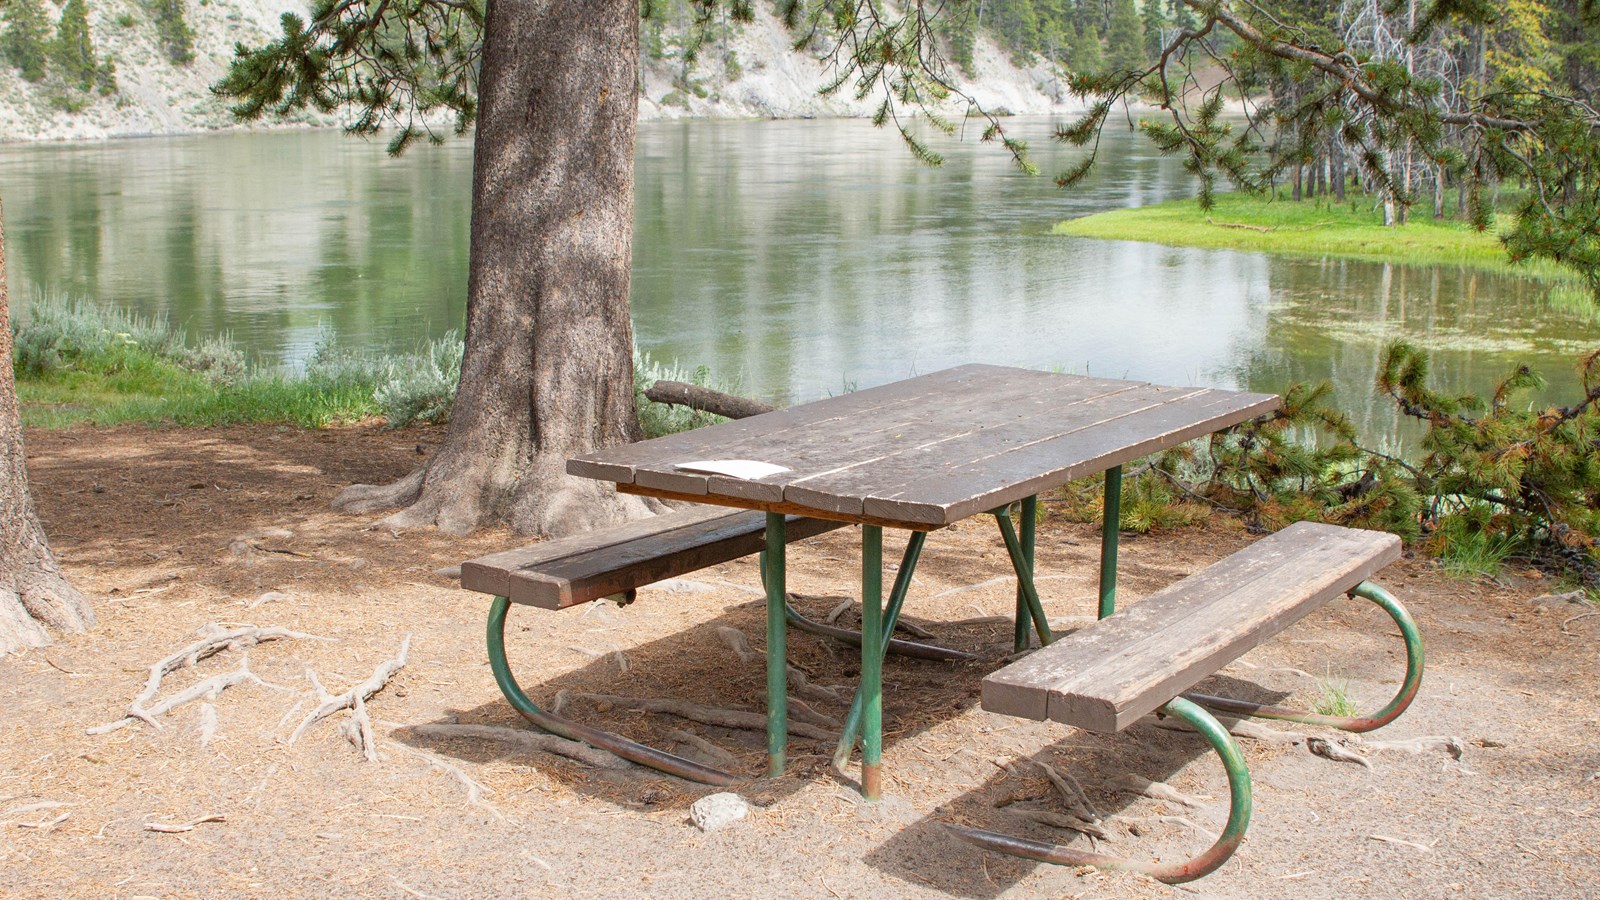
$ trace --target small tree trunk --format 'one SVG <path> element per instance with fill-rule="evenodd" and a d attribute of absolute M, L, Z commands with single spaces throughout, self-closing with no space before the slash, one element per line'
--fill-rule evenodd
<path fill-rule="evenodd" d="M 1347 175 L 1346 177 L 1344 148 L 1336 135 L 1331 142 L 1330 153 L 1330 179 L 1332 183 L 1335 197 L 1341 204 L 1346 198 Z"/>
<path fill-rule="evenodd" d="M 1433 219 L 1438 220 L 1444 219 L 1444 207 L 1445 203 L 1444 190 L 1444 172 L 1441 166 L 1435 166 L 1433 174 Z"/>
<path fill-rule="evenodd" d="M 94 614 L 87 600 L 65 580 L 40 525 L 29 492 L 24 448 L 12 369 L 13 348 L 5 270 L 3 222 L 0 222 L 0 657 L 19 648 L 38 647 L 50 642 L 46 626 L 62 631 L 82 631 L 94 625 Z"/>
<path fill-rule="evenodd" d="M 1292 200 L 1298 202 L 1302 200 L 1303 165 L 1297 162 L 1293 171 L 1292 196 Z"/>
<path fill-rule="evenodd" d="M 475 154 L 466 347 L 459 389 L 444 443 L 424 467 L 398 483 L 381 487 L 355 485 L 336 498 L 334 507 L 356 513 L 402 505 L 384 524 L 399 526 L 435 525 L 448 533 L 465 533 L 485 524 L 505 522 L 522 532 L 557 535 L 648 514 L 644 501 L 619 495 L 609 485 L 565 475 L 565 460 L 572 455 L 637 439 L 629 307 L 634 153 L 637 114 L 639 16 L 636 0 L 490 0 L 487 9 Z"/>

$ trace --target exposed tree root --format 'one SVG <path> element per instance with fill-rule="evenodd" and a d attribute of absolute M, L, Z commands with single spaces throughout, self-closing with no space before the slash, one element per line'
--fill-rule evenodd
<path fill-rule="evenodd" d="M 729 626 L 718 626 L 716 630 L 719 637 L 735 654 L 741 662 L 750 663 L 763 658 L 764 655 L 753 650 L 745 634 L 739 629 Z"/>
<path fill-rule="evenodd" d="M 1111 841 L 1115 836 L 1099 825 L 1073 815 L 1060 813 L 1055 811 L 1013 806 L 1003 810 L 1006 814 L 1032 822 L 1075 831 L 1100 840 Z"/>
<path fill-rule="evenodd" d="M 317 692 L 320 703 L 299 725 L 287 741 L 292 744 L 314 723 L 344 709 L 350 709 L 352 714 L 340 730 L 370 763 L 378 760 L 376 741 L 372 727 L 372 722 L 365 705 L 365 701 L 384 688 L 396 672 L 405 666 L 412 635 L 407 634 L 403 639 L 396 657 L 378 665 L 369 678 L 338 695 L 332 695 L 323 686 L 313 671 L 307 670 L 307 677 Z"/>
<path fill-rule="evenodd" d="M 787 668 L 787 678 L 790 688 L 797 694 L 813 701 L 837 703 L 848 703 L 849 699 L 834 688 L 824 686 L 811 683 L 808 676 L 801 670 L 790 664 Z"/>
<path fill-rule="evenodd" d="M 143 721 L 157 729 L 162 727 L 157 718 L 186 703 L 203 698 L 214 702 L 225 688 L 246 682 L 267 684 L 249 671 L 247 653 L 238 670 L 208 678 L 153 706 L 147 706 L 155 697 L 165 676 L 180 669 L 194 666 L 201 660 L 226 650 L 246 650 L 263 642 L 288 639 L 329 640 L 325 638 L 277 627 L 264 628 L 248 626 L 228 631 L 213 622 L 202 629 L 202 639 L 177 651 L 152 665 L 145 687 L 132 701 L 124 718 L 88 729 L 88 734 L 105 734 L 119 729 L 135 721 Z"/>
<path fill-rule="evenodd" d="M 144 830 L 160 833 L 183 833 L 194 830 L 200 824 L 226 821 L 226 817 L 221 814 L 213 814 L 180 824 L 156 823 L 148 823 L 144 824 Z"/>
<path fill-rule="evenodd" d="M 802 700 L 797 697 L 791 695 L 787 698 L 789 716 L 804 722 L 837 731 L 842 728 L 842 723 L 835 718 L 816 711 Z"/>
<path fill-rule="evenodd" d="M 1394 750 L 1407 752 L 1415 755 L 1434 750 L 1442 750 L 1458 760 L 1462 758 L 1464 751 L 1464 743 L 1459 737 L 1434 735 L 1407 739 L 1383 740 L 1359 740 L 1360 746 L 1370 750 Z"/>
<path fill-rule="evenodd" d="M 1223 722 L 1233 736 L 1275 744 L 1293 744 L 1306 740 L 1309 735 L 1298 731 L 1274 728 L 1252 719 L 1244 718 L 1229 723 Z M 1195 729 L 1187 723 L 1174 718 L 1158 718 L 1152 723 L 1157 727 L 1169 730 L 1196 733 Z"/>
<path fill-rule="evenodd" d="M 506 817 L 493 805 L 482 799 L 484 794 L 493 793 L 493 789 L 477 781 L 459 767 L 424 751 L 391 741 L 389 746 L 403 753 L 422 760 L 453 778 L 467 790 L 469 803 L 486 809 L 503 821 Z"/>
<path fill-rule="evenodd" d="M 674 729 L 665 732 L 666 736 L 674 740 L 691 746 L 717 767 L 725 769 L 733 769 L 739 765 L 738 757 L 700 736 L 682 729 Z"/>
<path fill-rule="evenodd" d="M 1074 815 L 1090 822 L 1099 822 L 1101 817 L 1079 783 L 1071 775 L 1064 773 L 1047 763 L 1036 761 L 1036 765 L 1041 769 Z"/>
<path fill-rule="evenodd" d="M 1112 781 L 1110 785 L 1118 790 L 1137 794 L 1154 799 L 1175 803 L 1192 808 L 1202 808 L 1210 798 L 1183 793 L 1162 782 L 1155 782 L 1137 775 L 1125 774 Z"/>
<path fill-rule="evenodd" d="M 758 713 L 710 707 L 681 700 L 636 698 L 596 693 L 572 692 L 569 696 L 574 699 L 582 699 L 616 708 L 635 709 L 647 712 L 667 714 L 713 726 L 756 731 L 765 731 L 767 724 L 766 716 Z M 788 732 L 796 736 L 820 740 L 834 740 L 838 735 L 813 724 L 798 721 L 791 716 L 788 722 Z"/>
<path fill-rule="evenodd" d="M 1369 760 L 1357 753 L 1350 751 L 1338 743 L 1315 737 L 1311 737 L 1306 740 L 1307 748 L 1312 754 L 1337 762 L 1345 762 L 1359 765 L 1369 770 L 1373 770 L 1374 766 Z"/>
<path fill-rule="evenodd" d="M 1176 825 L 1184 827 L 1203 835 L 1209 840 L 1216 840 L 1216 834 L 1185 817 L 1163 815 L 1132 817 L 1119 815 L 1111 817 L 1110 822 L 1126 827 L 1133 836 L 1142 836 L 1148 826 L 1156 824 Z"/>
<path fill-rule="evenodd" d="M 622 769 L 631 766 L 629 762 L 607 751 L 551 734 L 498 726 L 436 723 L 413 726 L 411 730 L 420 736 L 438 739 L 465 739 L 491 740 L 512 745 L 519 749 L 552 753 L 596 768 L 609 769 Z"/>

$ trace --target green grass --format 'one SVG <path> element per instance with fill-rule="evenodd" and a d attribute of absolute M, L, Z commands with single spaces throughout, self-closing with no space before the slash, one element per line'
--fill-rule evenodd
<path fill-rule="evenodd" d="M 1349 693 L 1349 679 L 1334 676 L 1330 673 L 1324 678 L 1319 680 L 1320 696 L 1313 706 L 1313 712 L 1326 716 L 1349 717 L 1357 715 L 1358 711 Z"/>
<path fill-rule="evenodd" d="M 1144 241 L 1176 246 L 1245 250 L 1304 257 L 1335 257 L 1406 264 L 1459 266 L 1532 279 L 1558 287 L 1562 293 L 1584 293 L 1579 275 L 1557 264 L 1537 260 L 1512 264 L 1495 235 L 1476 231 L 1465 223 L 1451 220 L 1434 221 L 1428 209 L 1414 208 L 1408 224 L 1388 229 L 1381 224 L 1381 213 L 1371 208 L 1371 198 L 1359 197 L 1339 205 L 1326 198 L 1297 202 L 1238 193 L 1219 194 L 1212 210 L 1203 212 L 1192 198 L 1143 207 L 1115 210 L 1057 223 L 1054 234 L 1106 239 Z M 1227 225 L 1251 225 L 1235 229 Z"/>

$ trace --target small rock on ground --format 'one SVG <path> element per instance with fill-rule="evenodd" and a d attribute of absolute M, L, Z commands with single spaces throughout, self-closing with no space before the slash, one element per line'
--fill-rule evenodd
<path fill-rule="evenodd" d="M 690 809 L 690 815 L 693 823 L 703 831 L 710 833 L 748 816 L 749 807 L 745 800 L 735 793 L 723 792 L 703 797 L 693 803 Z"/>

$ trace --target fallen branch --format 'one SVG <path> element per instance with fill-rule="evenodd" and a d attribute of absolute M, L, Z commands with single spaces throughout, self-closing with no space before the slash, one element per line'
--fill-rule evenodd
<path fill-rule="evenodd" d="M 137 721 L 143 721 L 159 730 L 162 726 L 156 718 L 187 702 L 208 696 L 213 700 L 226 688 L 246 681 L 267 684 L 248 671 L 248 656 L 237 671 L 225 675 L 213 676 L 152 707 L 145 705 L 154 700 L 165 676 L 183 668 L 195 666 L 199 661 L 226 650 L 246 650 L 268 641 L 291 639 L 331 640 L 278 627 L 261 628 L 250 625 L 227 632 L 213 622 L 202 629 L 203 639 L 173 653 L 152 665 L 145 687 L 130 703 L 127 714 L 119 720 L 87 729 L 87 733 L 95 735 L 109 733 Z"/>
<path fill-rule="evenodd" d="M 353 713 L 341 730 L 370 763 L 377 760 L 377 749 L 370 716 L 366 710 L 365 701 L 383 689 L 396 672 L 406 664 L 411 638 L 408 633 L 403 639 L 396 657 L 378 665 L 366 681 L 353 686 L 340 695 L 331 695 L 322 685 L 313 671 L 307 670 L 307 676 L 317 692 L 320 705 L 304 718 L 287 742 L 293 744 L 313 724 L 343 709 L 350 709 Z"/>
<path fill-rule="evenodd" d="M 226 822 L 226 817 L 221 814 L 213 814 L 199 818 L 187 823 L 180 824 L 148 823 L 144 825 L 144 830 L 160 833 L 182 833 L 191 831 L 200 824 L 215 822 Z"/>
<path fill-rule="evenodd" d="M 1112 781 L 1111 786 L 1121 791 L 1134 793 L 1153 799 L 1175 803 L 1192 808 L 1202 808 L 1210 798 L 1181 792 L 1162 782 L 1155 782 L 1137 775 L 1125 774 Z"/>
<path fill-rule="evenodd" d="M 574 692 L 570 696 L 575 699 L 585 699 L 598 704 L 607 704 L 613 707 L 673 715 L 703 724 L 742 730 L 765 731 L 767 726 L 766 716 L 759 713 L 715 708 L 680 700 L 635 698 L 596 693 Z M 788 723 L 788 732 L 796 736 L 820 740 L 834 740 L 838 735 L 812 724 L 796 721 L 791 717 Z"/>
<path fill-rule="evenodd" d="M 434 723 L 412 726 L 411 731 L 420 736 L 438 739 L 472 739 L 489 740 L 510 744 L 519 749 L 552 753 L 596 768 L 609 769 L 624 769 L 631 763 L 607 751 L 552 734 L 498 726 L 470 724 Z"/>
<path fill-rule="evenodd" d="M 774 407 L 760 401 L 729 394 L 701 386 L 680 382 L 663 380 L 654 382 L 644 393 L 647 399 L 659 403 L 679 405 L 731 419 L 745 418 L 773 411 Z"/>

